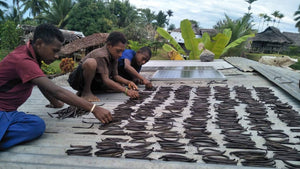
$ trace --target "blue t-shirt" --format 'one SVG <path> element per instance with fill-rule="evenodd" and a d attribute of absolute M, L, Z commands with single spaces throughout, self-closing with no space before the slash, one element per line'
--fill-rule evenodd
<path fill-rule="evenodd" d="M 136 52 L 134 50 L 130 49 L 125 49 L 122 54 L 122 55 L 118 60 L 118 67 L 124 67 L 124 59 L 126 59 L 130 60 L 131 64 L 131 66 L 135 68 L 137 72 L 140 72 L 141 68 L 141 66 L 134 65 L 136 64 L 133 61 L 136 54 Z"/>

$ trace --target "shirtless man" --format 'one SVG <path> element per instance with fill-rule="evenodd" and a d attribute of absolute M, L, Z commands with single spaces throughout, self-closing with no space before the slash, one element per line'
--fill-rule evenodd
<path fill-rule="evenodd" d="M 88 54 L 80 61 L 79 65 L 70 75 L 68 81 L 72 88 L 78 91 L 78 95 L 85 99 L 89 101 L 94 102 L 101 101 L 98 97 L 93 94 L 93 92 L 102 91 L 106 91 L 110 90 L 117 92 L 124 92 L 128 97 L 135 98 L 139 97 L 138 91 L 135 91 L 138 89 L 134 82 L 128 80 L 118 75 L 118 59 L 122 56 L 122 52 L 126 49 L 125 48 L 127 41 L 125 37 L 122 33 L 118 32 L 111 32 L 106 41 L 106 45 L 101 48 L 96 49 L 92 51 Z"/>

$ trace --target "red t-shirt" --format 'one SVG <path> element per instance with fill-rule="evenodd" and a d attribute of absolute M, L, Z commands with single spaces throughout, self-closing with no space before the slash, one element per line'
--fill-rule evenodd
<path fill-rule="evenodd" d="M 34 86 L 30 81 L 35 78 L 45 76 L 44 72 L 40 68 L 34 51 L 32 46 L 29 42 L 25 45 L 18 47 L 4 58 L 0 63 L 0 86 L 2 86 L 11 80 L 15 79 L 19 79 L 22 81 L 16 85 L 11 89 L 7 91 L 3 92 L 0 91 L 0 111 L 14 111 L 27 100 L 31 93 Z"/>

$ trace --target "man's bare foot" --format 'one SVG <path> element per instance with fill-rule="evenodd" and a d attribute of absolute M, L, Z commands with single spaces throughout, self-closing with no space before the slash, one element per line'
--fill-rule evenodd
<path fill-rule="evenodd" d="M 99 102 L 100 100 L 98 97 L 92 94 L 85 94 L 87 95 L 82 94 L 81 97 L 90 102 Z"/>

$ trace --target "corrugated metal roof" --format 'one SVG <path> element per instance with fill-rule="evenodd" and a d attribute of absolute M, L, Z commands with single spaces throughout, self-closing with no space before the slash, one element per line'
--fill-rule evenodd
<path fill-rule="evenodd" d="M 300 78 L 300 73 L 295 72 L 285 68 L 278 67 L 261 64 L 260 65 L 256 64 L 258 65 L 252 65 L 251 67 L 273 82 L 284 90 L 291 95 L 296 99 L 300 101 L 300 90 L 299 86 Z"/>

